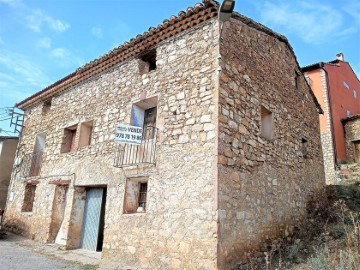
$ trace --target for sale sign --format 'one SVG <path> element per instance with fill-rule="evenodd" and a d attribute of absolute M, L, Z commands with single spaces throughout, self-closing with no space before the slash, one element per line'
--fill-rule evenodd
<path fill-rule="evenodd" d="M 136 144 L 141 144 L 142 138 L 143 128 L 141 127 L 126 125 L 122 124 L 118 124 L 117 126 L 116 124 L 115 136 L 115 140 L 117 143 Z"/>

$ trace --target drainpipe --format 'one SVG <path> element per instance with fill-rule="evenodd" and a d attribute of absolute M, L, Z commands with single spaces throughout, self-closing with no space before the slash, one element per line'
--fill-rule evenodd
<path fill-rule="evenodd" d="M 320 62 L 322 63 L 319 63 L 319 68 L 323 70 L 325 72 L 326 80 L 327 96 L 328 100 L 329 114 L 330 128 L 332 139 L 332 144 L 334 152 L 334 156 L 333 159 L 335 165 L 333 166 L 336 167 L 337 165 L 337 156 L 336 143 L 334 129 L 333 118 L 332 111 L 331 94 L 329 80 L 329 78 L 327 70 L 326 71 L 324 62 Z"/>

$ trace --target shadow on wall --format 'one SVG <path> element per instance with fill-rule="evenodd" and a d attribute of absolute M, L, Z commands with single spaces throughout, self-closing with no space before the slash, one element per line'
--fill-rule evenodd
<path fill-rule="evenodd" d="M 5 220 L 3 226 L 4 230 L 20 235 L 21 235 L 34 239 L 35 235 L 30 235 L 28 226 L 22 221 L 18 219 L 14 218 L 9 219 Z M 8 220 L 10 221 L 7 221 Z"/>

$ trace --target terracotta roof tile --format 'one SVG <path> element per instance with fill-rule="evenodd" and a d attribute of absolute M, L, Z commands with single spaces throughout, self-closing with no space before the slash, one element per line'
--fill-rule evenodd
<path fill-rule="evenodd" d="M 219 5 L 218 1 L 210 0 L 202 0 L 202 3 L 198 3 L 193 7 L 186 8 L 186 11 L 180 11 L 177 17 L 173 15 L 168 19 L 163 20 L 163 24 L 156 27 L 151 27 L 141 35 L 140 34 L 119 46 L 102 56 L 86 64 L 67 76 L 20 102 L 15 105 L 19 108 L 25 109 L 35 104 L 46 100 L 52 96 L 61 92 L 85 80 L 110 68 L 134 56 L 138 55 L 154 47 L 162 41 L 205 21 L 210 19 L 216 17 Z M 251 19 L 234 12 L 233 17 L 238 20 L 249 26 L 272 36 L 287 44 L 287 45 L 295 57 L 293 50 L 286 37 L 276 33 L 267 27 L 256 22 Z M 320 111 L 322 110 L 315 97 L 315 101 Z"/>
<path fill-rule="evenodd" d="M 342 118 L 341 121 L 343 123 L 345 123 L 352 120 L 360 119 L 360 114 L 355 114 L 357 115 L 348 116 L 350 117 Z"/>

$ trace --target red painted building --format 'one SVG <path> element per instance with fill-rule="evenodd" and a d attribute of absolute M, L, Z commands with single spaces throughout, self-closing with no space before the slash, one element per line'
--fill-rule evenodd
<path fill-rule="evenodd" d="M 327 182 L 330 183 L 335 180 L 335 170 L 339 164 L 346 162 L 347 158 L 345 136 L 344 126 L 340 120 L 355 115 L 360 114 L 360 81 L 348 62 L 344 61 L 344 55 L 339 53 L 336 60 L 328 62 L 322 62 L 311 65 L 302 68 L 302 71 L 307 79 L 320 104 L 323 108 L 324 114 L 320 116 L 320 127 L 324 160 L 325 173 Z"/>

